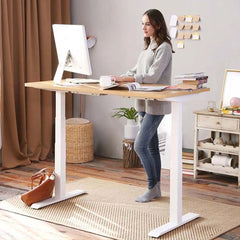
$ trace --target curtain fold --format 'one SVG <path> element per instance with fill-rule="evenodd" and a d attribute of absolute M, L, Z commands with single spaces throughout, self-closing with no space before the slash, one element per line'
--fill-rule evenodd
<path fill-rule="evenodd" d="M 0 57 L 1 91 L 2 99 L 1 103 L 2 127 L 2 168 L 10 168 L 30 164 L 31 160 L 36 161 L 46 159 L 53 156 L 54 128 L 55 111 L 54 104 L 54 93 L 35 89 L 25 88 L 23 83 L 28 82 L 52 80 L 58 64 L 52 30 L 52 24 L 57 23 L 70 23 L 70 5 L 69 0 L 56 0 L 52 1 L 46 0 L 0 0 Z M 71 96 L 67 96 L 67 117 L 71 116 L 72 112 L 71 101 Z"/>

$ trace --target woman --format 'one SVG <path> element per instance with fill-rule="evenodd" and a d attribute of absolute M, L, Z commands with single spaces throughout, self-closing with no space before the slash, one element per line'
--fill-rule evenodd
<path fill-rule="evenodd" d="M 172 46 L 163 15 L 158 9 L 150 9 L 143 14 L 142 21 L 142 27 L 144 34 L 145 49 L 141 52 L 135 67 L 122 76 L 114 76 L 115 81 L 120 83 L 127 82 L 137 82 L 143 84 L 156 84 L 171 85 L 172 52 Z M 168 102 L 137 100 L 136 107 L 139 113 L 141 126 L 138 134 L 136 138 L 134 148 L 140 159 L 143 165 L 147 175 L 148 185 L 148 191 L 136 198 L 136 202 L 148 202 L 155 198 L 161 197 L 160 182 L 161 161 L 160 157 L 158 141 L 157 129 L 165 114 L 171 113 L 171 103 Z"/>

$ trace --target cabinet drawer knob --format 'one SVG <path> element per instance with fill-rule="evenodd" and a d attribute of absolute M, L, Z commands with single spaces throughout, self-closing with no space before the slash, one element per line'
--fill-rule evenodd
<path fill-rule="evenodd" d="M 220 125 L 220 122 L 216 122 L 217 125 Z"/>

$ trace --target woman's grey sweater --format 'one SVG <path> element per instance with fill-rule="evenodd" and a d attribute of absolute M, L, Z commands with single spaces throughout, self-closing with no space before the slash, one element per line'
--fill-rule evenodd
<path fill-rule="evenodd" d="M 142 51 L 139 56 L 136 66 L 127 72 L 125 75 L 134 77 L 136 82 L 143 84 L 156 84 L 171 85 L 172 58 L 172 50 L 171 46 L 167 42 L 163 42 L 155 51 L 151 50 L 156 47 L 156 42 L 152 41 L 147 49 Z M 152 100 L 136 100 L 136 107 L 137 111 L 141 112 L 145 112 L 149 114 L 156 115 L 163 115 L 171 113 L 171 103 L 162 101 Z"/>

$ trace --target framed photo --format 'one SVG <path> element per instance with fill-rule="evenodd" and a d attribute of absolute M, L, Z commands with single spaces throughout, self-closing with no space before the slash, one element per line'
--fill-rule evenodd
<path fill-rule="evenodd" d="M 220 109 L 227 108 L 231 108 L 230 101 L 232 98 L 237 97 L 235 98 L 240 98 L 240 70 L 232 70 L 229 69 L 225 70 L 224 80 L 221 99 L 220 105 Z"/>

